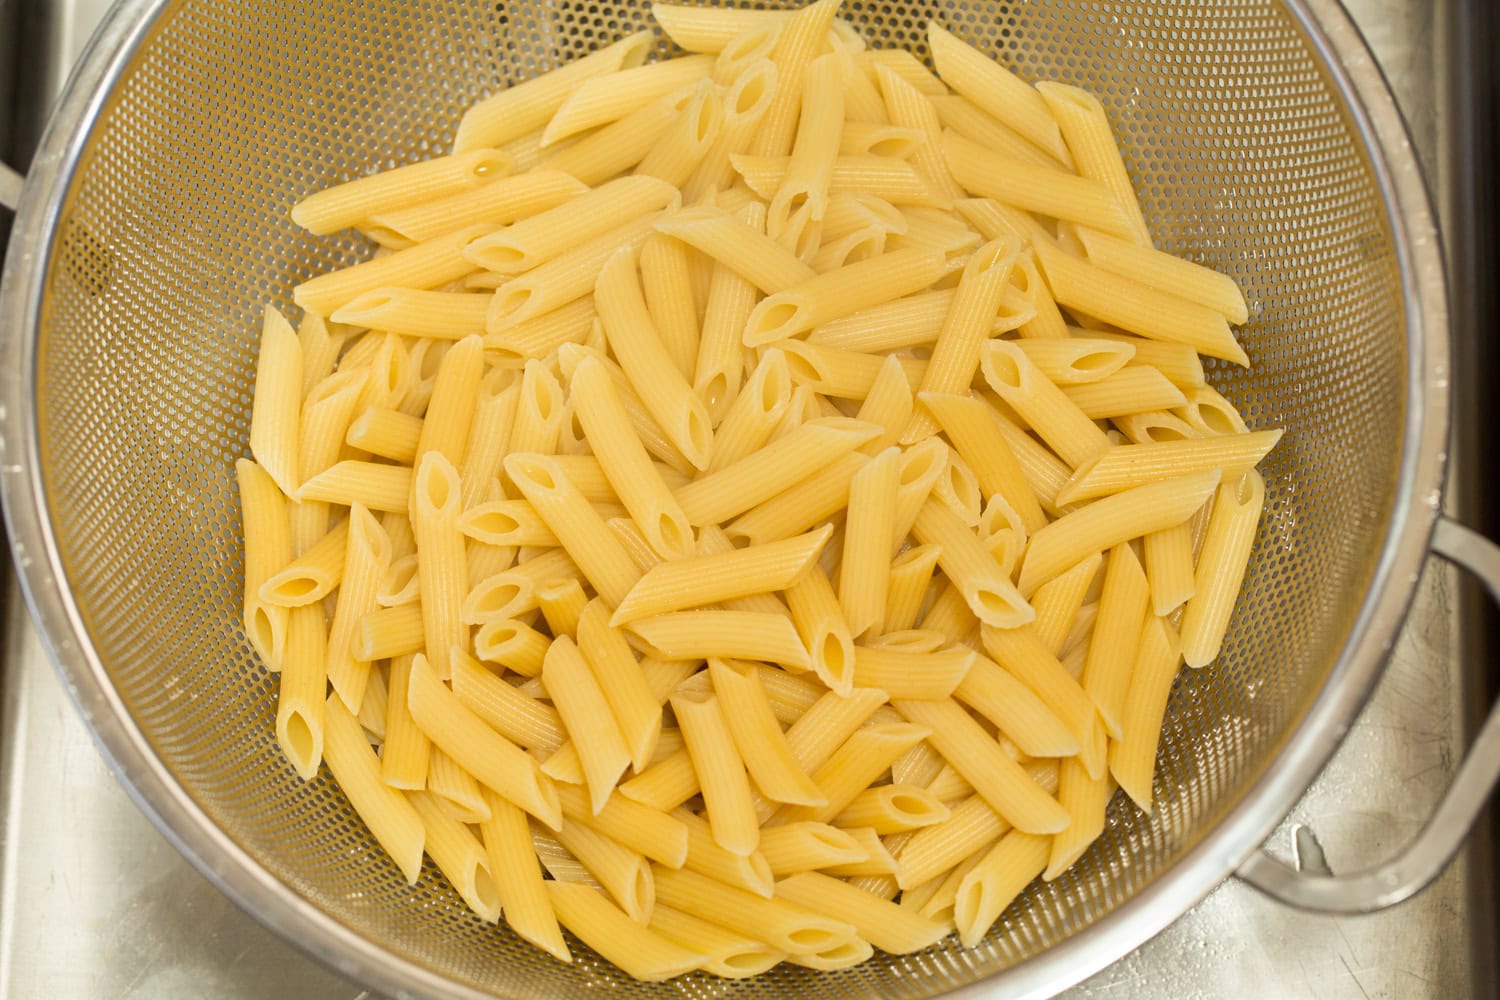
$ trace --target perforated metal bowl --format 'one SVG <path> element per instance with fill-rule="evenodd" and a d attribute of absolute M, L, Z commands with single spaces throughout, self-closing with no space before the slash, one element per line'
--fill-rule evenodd
<path fill-rule="evenodd" d="M 232 460 L 245 453 L 259 314 L 265 301 L 289 309 L 293 283 L 368 252 L 351 239 L 312 239 L 289 222 L 288 206 L 309 190 L 446 150 L 466 104 L 648 22 L 643 0 L 334 3 L 131 0 L 115 9 L 72 81 L 25 189 L 0 291 L 3 489 L 17 562 L 35 613 L 73 695 L 137 801 L 188 856 L 248 911 L 340 970 L 387 992 L 581 998 L 608 984 L 629 996 L 929 996 L 951 990 L 1046 993 L 1087 976 L 1158 931 L 1237 868 L 1256 883 L 1302 903 L 1361 909 L 1404 896 L 1437 870 L 1477 809 L 1500 731 L 1492 721 L 1444 816 L 1400 864 L 1351 881 L 1300 876 L 1254 850 L 1326 761 L 1377 677 L 1430 546 L 1498 571 L 1494 547 L 1437 518 L 1447 415 L 1447 332 L 1440 261 L 1428 204 L 1392 100 L 1350 22 L 1331 1 L 848 3 L 845 13 L 878 45 L 923 48 L 923 24 L 934 15 L 1030 77 L 1087 86 L 1111 111 L 1157 245 L 1234 275 L 1253 307 L 1242 335 L 1253 369 L 1212 365 L 1211 376 L 1253 424 L 1289 430 L 1267 465 L 1267 513 L 1224 655 L 1214 667 L 1182 674 L 1168 710 L 1152 819 L 1117 801 L 1103 838 L 1069 874 L 1029 890 L 976 951 L 945 941 L 922 953 L 828 974 L 788 968 L 738 984 L 695 975 L 658 987 L 633 983 L 580 947 L 565 967 L 473 916 L 432 870 L 408 889 L 328 778 L 299 782 L 273 744 L 274 688 L 239 626 L 241 555 Z"/>

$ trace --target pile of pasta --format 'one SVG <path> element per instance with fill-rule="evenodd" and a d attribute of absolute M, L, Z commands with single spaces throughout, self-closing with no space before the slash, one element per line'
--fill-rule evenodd
<path fill-rule="evenodd" d="M 1200 355 L 1248 364 L 1229 326 L 1247 320 L 1246 302 L 1230 278 L 1154 249 L 1100 103 L 1069 85 L 1028 84 L 936 23 L 928 31 L 935 74 L 906 50 L 870 50 L 827 0 L 789 13 L 655 5 L 655 20 L 687 55 L 645 63 L 654 36 L 642 31 L 478 103 L 462 117 L 452 154 L 350 181 L 304 198 L 292 218 L 316 235 L 354 228 L 382 247 L 368 261 L 297 284 L 300 328 L 268 309 L 260 345 L 248 459 L 237 466 L 246 537 L 244 627 L 279 683 L 276 738 L 302 779 L 327 769 L 406 879 L 418 880 L 425 853 L 473 910 L 567 962 L 564 927 L 633 977 L 753 976 L 783 961 L 828 970 L 930 946 L 952 932 L 974 947 L 1033 878 L 1055 879 L 1100 835 L 1115 787 L 1149 811 L 1157 740 L 1176 671 L 1216 658 L 1245 569 L 1265 494 L 1256 467 L 1280 432 L 1252 430 L 1206 379 Z"/>

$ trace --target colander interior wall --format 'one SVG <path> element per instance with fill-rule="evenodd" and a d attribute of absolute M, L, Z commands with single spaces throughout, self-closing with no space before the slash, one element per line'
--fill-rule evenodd
<path fill-rule="evenodd" d="M 846 3 L 845 13 L 876 46 L 909 46 L 925 57 L 924 24 L 934 16 L 1027 76 L 1088 87 L 1110 111 L 1157 246 L 1232 274 L 1246 291 L 1253 317 L 1241 333 L 1254 368 L 1212 363 L 1210 377 L 1256 427 L 1287 427 L 1288 434 L 1266 465 L 1267 511 L 1223 658 L 1209 669 L 1184 672 L 1172 695 L 1150 820 L 1116 799 L 1102 841 L 1067 875 L 1027 893 L 974 952 L 947 941 L 912 957 L 884 957 L 840 974 L 786 968 L 739 984 L 696 975 L 655 987 L 632 982 L 579 946 L 569 968 L 472 916 L 431 867 L 409 889 L 328 778 L 299 782 L 273 743 L 276 681 L 257 662 L 239 624 L 242 561 L 232 460 L 245 454 L 260 310 L 267 300 L 292 313 L 289 290 L 298 279 L 357 259 L 369 249 L 351 238 L 311 238 L 289 223 L 288 206 L 313 189 L 448 150 L 461 109 L 475 100 L 649 23 L 642 0 L 440 3 L 424 0 L 357 4 L 215 1 L 169 5 L 105 106 L 57 224 L 38 343 L 38 421 L 46 498 L 69 584 L 94 645 L 130 715 L 179 783 L 239 846 L 328 915 L 390 951 L 472 986 L 512 997 L 585 997 L 606 983 L 626 995 L 928 997 L 1014 964 L 1088 927 L 1166 869 L 1240 799 L 1327 677 L 1371 579 L 1394 498 L 1406 407 L 1403 300 L 1390 224 L 1345 110 L 1295 20 L 1277 4 L 1255 0 L 1168 2 Z"/>

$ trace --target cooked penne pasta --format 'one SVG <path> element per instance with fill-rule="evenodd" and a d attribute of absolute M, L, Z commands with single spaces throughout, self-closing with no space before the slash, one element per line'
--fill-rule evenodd
<path fill-rule="evenodd" d="M 777 896 L 853 925 L 861 937 L 890 954 L 909 954 L 933 944 L 947 933 L 947 928 L 896 904 L 862 891 L 839 879 L 813 872 L 805 872 L 777 882 Z"/>
<path fill-rule="evenodd" d="M 630 623 L 627 628 L 660 654 L 671 659 L 703 659 L 714 658 L 743 659 L 778 663 L 793 669 L 810 669 L 809 657 L 790 620 L 782 615 L 737 611 L 684 611 L 658 615 Z"/>
<path fill-rule="evenodd" d="M 1201 667 L 1212 661 L 1219 653 L 1237 594 L 1243 579 L 1265 498 L 1265 483 L 1253 468 L 1240 477 L 1219 487 L 1198 560 L 1193 597 L 1188 601 L 1181 626 L 1181 641 L 1183 654 L 1190 667 Z"/>
<path fill-rule="evenodd" d="M 633 767 L 639 772 L 645 768 L 653 757 L 661 733 L 662 721 L 661 704 L 665 699 L 654 694 L 647 678 L 623 634 L 609 624 L 609 607 L 597 598 L 586 606 L 579 618 L 577 644 L 609 706 L 629 753 Z"/>
<path fill-rule="evenodd" d="M 712 693 L 700 697 L 680 692 L 670 699 L 684 738 L 688 755 L 698 779 L 714 841 L 732 854 L 747 856 L 756 850 L 760 836 L 745 762 L 732 736 L 718 697 Z"/>
<path fill-rule="evenodd" d="M 270 475 L 257 463 L 244 459 L 236 461 L 236 473 L 241 505 L 242 528 L 245 544 L 243 613 L 242 620 L 247 636 L 269 670 L 279 672 L 284 654 L 288 608 L 265 602 L 260 598 L 260 589 L 269 578 L 293 560 L 286 501 Z"/>
<path fill-rule="evenodd" d="M 544 883 L 558 920 L 588 946 L 633 977 L 643 981 L 660 981 L 684 974 L 698 967 L 701 961 L 700 955 L 650 930 L 619 909 L 600 893 L 586 885 L 553 879 Z"/>
<path fill-rule="evenodd" d="M 707 55 L 691 55 L 620 70 L 583 81 L 567 97 L 552 116 L 542 134 L 541 143 L 544 148 L 564 138 L 621 119 L 637 108 L 709 76 L 715 60 Z"/>
<path fill-rule="evenodd" d="M 486 922 L 493 923 L 498 920 L 501 909 L 500 896 L 482 844 L 465 824 L 448 816 L 439 805 L 437 796 L 425 791 L 408 791 L 406 797 L 424 826 L 424 849 L 468 906 Z"/>
<path fill-rule="evenodd" d="M 1121 716 L 1121 737 L 1110 745 L 1108 756 L 1109 772 L 1135 803 L 1147 814 L 1151 812 L 1153 802 L 1152 781 L 1162 721 L 1170 691 L 1182 658 L 1180 641 L 1174 629 L 1164 620 L 1149 614 L 1145 620 Z"/>
<path fill-rule="evenodd" d="M 327 680 L 324 657 L 327 641 L 323 610 L 315 604 L 291 608 L 288 613 L 285 646 L 279 680 L 275 730 L 278 744 L 286 758 L 301 779 L 309 782 L 316 777 L 323 752 L 325 703 Z"/>

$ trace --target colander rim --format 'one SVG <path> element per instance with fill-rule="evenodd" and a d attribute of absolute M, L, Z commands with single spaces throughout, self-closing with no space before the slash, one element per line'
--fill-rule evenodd
<path fill-rule="evenodd" d="M 1338 0 L 1281 0 L 1319 56 L 1366 146 L 1392 230 L 1406 301 L 1408 418 L 1403 437 L 1398 486 L 1381 557 L 1352 629 L 1323 689 L 1230 811 L 1183 856 L 1112 912 L 1056 946 L 949 994 L 972 999 L 1004 989 L 1006 996 L 1044 996 L 1071 986 L 1123 956 L 1160 932 L 1231 874 L 1262 843 L 1326 764 L 1373 688 L 1410 603 L 1440 506 L 1449 416 L 1447 315 L 1443 266 L 1430 201 L 1400 113 L 1370 50 Z M 34 160 L 19 206 L 0 284 L 0 492 L 19 581 L 47 652 L 104 757 L 139 809 L 206 878 L 258 921 L 341 974 L 392 995 L 489 996 L 451 981 L 424 965 L 386 951 L 328 916 L 250 858 L 174 780 L 125 709 L 92 646 L 67 581 L 47 511 L 36 410 L 36 342 L 44 305 L 45 267 L 53 251 L 62 207 L 85 159 L 89 139 L 112 93 L 169 8 L 185 0 L 119 0 L 104 19 L 67 84 Z"/>

